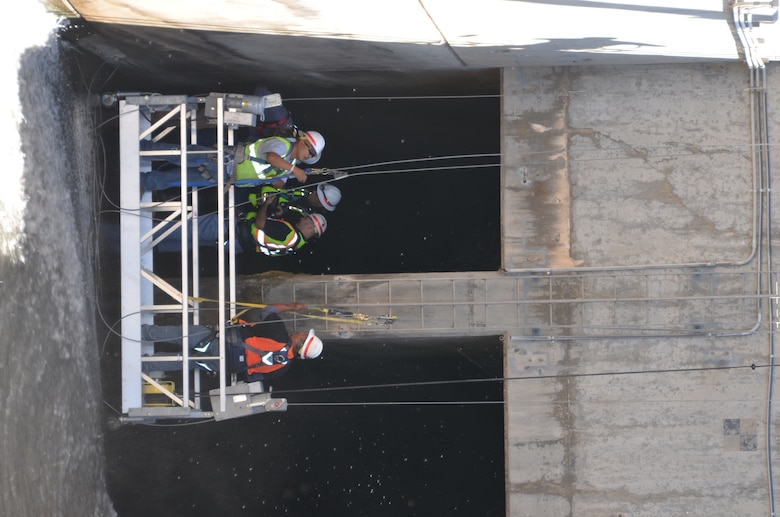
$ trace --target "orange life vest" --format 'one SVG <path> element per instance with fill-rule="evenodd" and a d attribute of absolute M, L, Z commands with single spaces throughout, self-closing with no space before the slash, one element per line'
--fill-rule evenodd
<path fill-rule="evenodd" d="M 255 374 L 267 374 L 278 370 L 286 366 L 290 360 L 294 358 L 294 352 L 291 346 L 285 343 L 281 343 L 271 339 L 262 337 L 255 336 L 244 339 L 244 346 L 246 353 L 246 371 L 248 375 Z"/>

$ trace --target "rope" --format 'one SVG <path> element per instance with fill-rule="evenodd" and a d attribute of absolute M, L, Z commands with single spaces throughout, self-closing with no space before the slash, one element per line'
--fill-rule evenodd
<path fill-rule="evenodd" d="M 394 322 L 397 317 L 389 315 L 372 316 L 339 309 L 328 308 L 324 307 L 308 307 L 304 310 L 312 312 L 294 311 L 285 311 L 303 317 L 335 322 L 354 323 L 368 325 L 390 324 Z M 247 302 L 226 302 L 230 305 L 252 308 L 267 308 L 268 304 L 263 304 Z M 219 300 L 207 298 L 191 296 L 187 298 L 191 301 L 201 303 L 205 302 L 220 303 Z"/>

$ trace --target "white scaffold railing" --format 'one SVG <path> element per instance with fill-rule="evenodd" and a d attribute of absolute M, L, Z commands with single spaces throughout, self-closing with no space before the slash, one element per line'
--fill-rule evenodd
<path fill-rule="evenodd" d="M 229 418 L 266 410 L 282 410 L 287 406 L 282 398 L 267 409 L 270 395 L 263 393 L 262 383 L 238 384 L 235 374 L 228 371 L 226 356 L 226 324 L 236 313 L 235 225 L 233 184 L 220 179 L 226 178 L 226 148 L 234 145 L 234 128 L 238 122 L 254 126 L 255 116 L 240 111 L 264 109 L 264 103 L 253 97 L 230 94 L 210 94 L 204 97 L 172 96 L 133 93 L 118 94 L 120 122 L 120 204 L 122 355 L 122 418 L 130 422 L 169 419 Z M 200 253 L 198 244 L 199 190 L 188 183 L 188 169 L 192 164 L 192 157 L 204 154 L 215 157 L 218 179 L 210 191 L 215 193 L 217 214 L 225 214 L 229 227 L 217 223 L 217 242 L 228 242 L 227 251 L 217 247 L 218 307 L 214 324 L 219 334 L 219 355 L 193 356 L 190 351 L 189 326 L 201 324 L 200 291 Z M 140 174 L 151 172 L 154 161 L 179 164 L 179 200 L 156 202 L 141 188 Z M 155 315 L 163 313 L 179 314 L 181 329 L 181 349 L 174 354 L 154 355 L 154 343 L 143 341 L 142 325 L 155 323 Z M 156 274 L 154 268 L 154 249 L 177 230 L 181 240 L 179 285 L 175 286 Z M 209 391 L 211 410 L 202 407 L 203 391 L 199 368 L 190 368 L 193 362 L 202 363 L 206 361 L 218 361 L 219 386 Z M 146 374 L 143 362 L 175 363 L 169 370 L 181 370 L 179 390 L 173 382 L 163 382 Z M 216 133 L 215 146 L 206 150 L 192 147 L 198 143 L 198 115 L 207 113 Z M 159 142 L 178 128 L 180 136 L 178 145 L 141 147 L 143 141 Z M 243 396 L 249 400 L 248 409 L 229 407 L 228 393 L 232 400 Z M 155 394 L 154 403 L 147 403 L 146 395 Z"/>

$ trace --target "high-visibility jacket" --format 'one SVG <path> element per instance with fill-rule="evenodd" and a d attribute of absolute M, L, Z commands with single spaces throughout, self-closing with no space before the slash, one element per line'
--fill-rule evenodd
<path fill-rule="evenodd" d="M 247 252 L 252 251 L 269 256 L 278 256 L 294 252 L 306 244 L 306 240 L 289 221 L 272 218 L 267 219 L 263 229 L 258 228 L 254 221 L 256 214 L 252 212 L 246 214 L 245 220 L 240 221 L 237 225 L 237 237 L 243 251 Z"/>
<path fill-rule="evenodd" d="M 262 309 L 251 309 L 239 315 L 234 321 L 242 325 L 227 329 L 226 341 L 229 345 L 230 371 L 236 373 L 246 373 L 247 381 L 260 380 L 270 376 L 280 375 L 289 367 L 295 356 L 286 328 L 273 307 Z"/>
<path fill-rule="evenodd" d="M 236 164 L 234 171 L 235 175 L 237 181 L 248 180 L 266 180 L 288 176 L 290 171 L 276 169 L 262 157 L 260 155 L 259 148 L 270 140 L 275 140 L 284 144 L 282 152 L 278 154 L 286 161 L 294 165 L 296 164 L 296 160 L 290 159 L 293 147 L 294 140 L 281 137 L 269 137 L 252 143 L 246 144 L 244 150 L 244 160 Z"/>
<path fill-rule="evenodd" d="M 280 189 L 270 185 L 263 185 L 258 189 L 249 193 L 248 198 L 249 203 L 255 207 L 260 206 L 265 200 L 268 195 L 277 195 L 276 205 L 296 205 L 305 203 L 307 197 L 311 191 L 308 189 Z M 305 207 L 308 208 L 308 202 Z"/>
<path fill-rule="evenodd" d="M 294 353 L 289 343 L 280 343 L 272 339 L 261 337 L 252 337 L 244 339 L 243 345 L 246 352 L 245 360 L 246 364 L 246 371 L 247 375 L 260 374 L 266 375 L 283 369 L 294 357 Z"/>
<path fill-rule="evenodd" d="M 284 220 L 268 219 L 265 225 L 265 230 L 256 227 L 254 223 L 251 224 L 251 229 L 259 252 L 265 255 L 273 256 L 288 253 L 300 248 L 305 244 L 305 240 L 290 222 Z"/>
<path fill-rule="evenodd" d="M 269 195 L 275 195 L 277 196 L 268 213 L 271 218 L 285 220 L 295 225 L 303 218 L 316 212 L 307 198 L 312 191 L 308 189 L 281 189 L 268 185 L 264 185 L 258 189 L 254 189 L 249 193 L 248 198 L 249 204 L 256 208 L 264 202 Z M 301 244 L 296 246 L 296 249 L 303 245 L 303 240 Z"/>

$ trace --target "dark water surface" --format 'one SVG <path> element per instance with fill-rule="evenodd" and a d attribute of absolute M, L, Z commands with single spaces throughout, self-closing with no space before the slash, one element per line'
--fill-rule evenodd
<path fill-rule="evenodd" d="M 439 380 L 484 378 L 487 373 L 501 368 L 502 354 L 497 340 L 479 340 L 403 343 L 327 342 L 323 360 L 297 363 L 292 372 L 273 384 L 275 392 L 291 401 L 287 412 L 214 423 L 177 427 L 127 426 L 109 435 L 107 443 L 112 498 L 119 515 L 290 515 L 443 516 L 447 515 L 504 516 L 503 411 L 502 404 L 450 405 L 426 405 L 431 401 L 472 401 L 501 400 L 501 383 L 465 383 L 436 386 L 326 391 L 330 388 Z"/>

